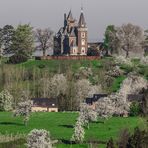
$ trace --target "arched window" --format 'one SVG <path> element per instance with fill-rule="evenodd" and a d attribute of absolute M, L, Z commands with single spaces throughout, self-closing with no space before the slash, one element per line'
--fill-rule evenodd
<path fill-rule="evenodd" d="M 86 40 L 82 39 L 81 44 L 84 45 L 85 45 L 85 41 Z"/>

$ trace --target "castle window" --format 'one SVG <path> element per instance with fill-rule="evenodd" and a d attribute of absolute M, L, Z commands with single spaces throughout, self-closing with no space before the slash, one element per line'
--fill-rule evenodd
<path fill-rule="evenodd" d="M 85 47 L 82 47 L 81 52 L 81 53 L 85 53 Z"/>
<path fill-rule="evenodd" d="M 85 40 L 83 38 L 81 44 L 84 45 L 85 45 Z"/>
<path fill-rule="evenodd" d="M 85 38 L 85 32 L 82 32 L 81 35 L 82 38 Z"/>

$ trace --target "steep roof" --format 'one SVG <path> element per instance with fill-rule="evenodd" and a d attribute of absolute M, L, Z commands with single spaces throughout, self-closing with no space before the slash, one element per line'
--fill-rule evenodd
<path fill-rule="evenodd" d="M 31 99 L 33 102 L 33 106 L 36 107 L 47 107 L 52 108 L 50 107 L 54 108 L 57 108 L 57 100 L 53 98 L 33 98 Z"/>
<path fill-rule="evenodd" d="M 70 11 L 68 15 L 67 20 L 73 20 L 73 16 L 71 10 Z"/>
<path fill-rule="evenodd" d="M 78 26 L 81 27 L 86 27 L 85 17 L 84 16 L 83 9 L 81 9 L 81 12 L 79 21 Z"/>

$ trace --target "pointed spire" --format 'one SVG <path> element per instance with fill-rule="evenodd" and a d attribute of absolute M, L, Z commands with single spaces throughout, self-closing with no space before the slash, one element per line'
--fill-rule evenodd
<path fill-rule="evenodd" d="M 81 7 L 81 12 L 79 21 L 78 26 L 81 27 L 86 27 L 86 24 L 84 15 L 83 11 L 83 7 Z"/>
<path fill-rule="evenodd" d="M 68 15 L 67 20 L 73 20 L 73 16 L 71 10 L 70 11 Z"/>
<path fill-rule="evenodd" d="M 83 5 L 81 3 L 81 13 L 83 13 Z"/>

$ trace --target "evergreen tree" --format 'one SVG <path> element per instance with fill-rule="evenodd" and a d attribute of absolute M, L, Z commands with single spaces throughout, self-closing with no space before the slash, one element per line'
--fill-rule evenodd
<path fill-rule="evenodd" d="M 11 46 L 16 55 L 18 55 L 19 53 L 19 55 L 23 54 L 27 56 L 28 57 L 32 54 L 33 48 L 34 39 L 33 38 L 33 33 L 32 29 L 34 29 L 28 24 L 24 24 L 26 25 L 18 25 L 15 31 L 15 33 L 12 40 L 12 46 Z"/>

